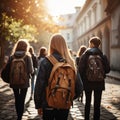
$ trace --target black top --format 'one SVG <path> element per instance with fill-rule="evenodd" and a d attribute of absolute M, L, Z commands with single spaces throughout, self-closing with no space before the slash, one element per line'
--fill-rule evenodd
<path fill-rule="evenodd" d="M 103 54 L 99 48 L 90 48 L 88 49 L 87 49 L 85 53 L 82 55 L 80 59 L 78 68 L 83 82 L 84 88 L 84 90 L 88 91 L 91 90 L 105 90 L 105 81 L 104 80 L 99 82 L 95 81 L 97 82 L 92 82 L 88 81 L 86 76 L 87 62 L 89 55 L 100 55 L 103 60 L 103 64 L 105 69 L 110 68 L 109 65 L 109 63 L 106 56 L 104 55 Z M 111 70 L 109 69 L 109 70 L 105 72 L 107 73 Z"/>

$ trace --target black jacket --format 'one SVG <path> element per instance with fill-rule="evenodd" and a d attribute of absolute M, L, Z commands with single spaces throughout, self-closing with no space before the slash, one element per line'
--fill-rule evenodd
<path fill-rule="evenodd" d="M 42 61 L 40 65 L 39 71 L 38 74 L 36 81 L 35 88 L 34 98 L 35 104 L 35 108 L 37 109 L 42 108 L 46 108 L 48 107 L 46 99 L 46 88 L 48 84 L 48 80 L 50 76 L 51 71 L 53 66 L 51 62 L 45 57 Z M 81 91 L 79 90 L 83 88 L 83 86 L 79 86 L 81 85 L 77 82 L 75 83 L 77 84 L 76 89 L 77 89 L 76 92 L 77 95 L 74 97 L 78 97 L 76 96 L 80 95 L 80 93 Z M 58 61 L 62 61 L 63 58 L 57 53 L 54 53 L 53 55 Z"/>
<path fill-rule="evenodd" d="M 34 69 L 38 67 L 38 62 L 37 58 L 35 54 L 32 54 L 31 56 L 33 63 L 33 65 Z"/>
<path fill-rule="evenodd" d="M 104 68 L 106 73 L 108 73 L 110 70 L 109 63 L 106 56 L 104 55 L 103 54 L 100 49 L 96 48 L 91 48 L 87 49 L 87 50 L 81 57 L 79 63 L 79 68 L 78 68 L 83 81 L 84 88 L 86 91 L 89 90 L 87 91 L 92 90 L 105 90 L 105 81 L 104 80 L 100 82 L 90 82 L 87 80 L 86 71 L 87 66 L 87 62 L 89 55 L 100 55 L 102 57 L 103 61 Z"/>

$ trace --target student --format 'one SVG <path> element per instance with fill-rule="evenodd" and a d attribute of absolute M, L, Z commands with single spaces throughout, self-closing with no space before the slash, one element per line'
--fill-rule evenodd
<path fill-rule="evenodd" d="M 109 72 L 110 70 L 109 62 L 108 62 L 107 58 L 103 54 L 99 48 L 99 47 L 101 43 L 101 41 L 99 37 L 95 36 L 96 37 L 92 37 L 89 41 L 89 47 L 81 57 L 79 64 L 79 71 L 82 78 L 85 92 L 85 99 L 86 97 L 85 106 L 85 120 L 90 120 L 90 113 L 91 97 L 93 91 L 94 93 L 94 110 L 93 114 L 94 112 L 93 119 L 96 120 L 100 120 L 100 107 L 101 103 L 102 91 L 105 90 L 105 83 L 104 78 L 105 80 L 105 74 Z M 92 78 L 90 82 L 89 77 L 89 76 L 92 76 L 93 74 L 89 72 L 90 74 L 88 77 L 87 70 L 88 66 L 89 68 L 88 62 L 88 58 L 89 60 L 90 56 L 95 56 L 100 58 L 102 62 L 101 66 L 105 67 L 104 68 L 103 70 L 96 73 L 96 76 L 98 73 L 98 77 L 100 72 L 102 76 L 102 73 L 104 73 L 100 80 L 98 82 L 98 78 L 95 79 L 95 81 L 93 80 L 95 77 Z M 102 71 L 106 70 L 105 71 L 105 72 Z"/>
<path fill-rule="evenodd" d="M 59 109 L 53 108 L 49 106 L 46 100 L 46 88 L 48 84 L 48 80 L 50 76 L 51 71 L 53 67 L 52 63 L 45 57 L 45 58 L 41 63 L 37 78 L 35 86 L 34 101 L 35 99 L 35 108 L 38 109 L 38 113 L 39 115 L 43 115 L 43 120 L 67 120 L 69 111 L 69 107 L 68 109 Z M 75 70 L 75 66 L 74 61 L 70 55 L 69 51 L 66 44 L 65 40 L 62 35 L 58 34 L 54 34 L 51 38 L 50 44 L 49 47 L 48 56 L 52 55 L 59 61 L 61 61 L 66 60 Z M 79 88 L 82 86 L 77 87 Z"/>
<path fill-rule="evenodd" d="M 35 73 L 31 74 L 31 94 L 30 99 L 32 99 L 34 91 L 34 85 L 37 73 L 38 61 L 36 56 L 34 52 L 34 50 L 32 46 L 30 46 L 29 50 L 32 60 L 33 64 L 34 72 Z"/>
<path fill-rule="evenodd" d="M 9 75 L 11 76 L 9 82 L 10 80 L 10 86 L 13 90 L 14 95 L 15 99 L 15 106 L 17 114 L 17 120 L 22 120 L 22 118 L 24 110 L 24 106 L 26 95 L 29 85 L 29 76 L 32 72 L 33 74 L 33 67 L 32 60 L 28 51 L 29 49 L 29 42 L 28 44 L 27 40 L 23 39 L 19 39 L 21 40 L 18 40 L 13 49 L 12 53 L 8 62 L 10 62 L 12 68 L 13 60 L 18 61 L 16 60 L 24 58 L 23 59 L 22 61 L 25 61 L 22 63 L 25 63 L 26 73 L 25 72 L 26 78 L 26 79 L 24 83 L 21 82 L 21 79 L 22 78 L 20 78 L 20 80 L 16 80 L 19 81 L 19 82 L 14 81 L 18 78 L 17 77 L 19 76 L 14 77 L 14 76 L 13 73 L 9 73 L 12 74 L 12 75 L 13 76 Z M 23 77 L 22 76 L 22 72 L 21 75 L 18 77 Z M 13 78 L 15 78 L 15 80 L 13 80 Z M 11 68 L 10 68 L 11 70 L 13 69 Z M 19 69 L 21 69 L 20 67 Z M 15 70 L 14 72 L 16 72 Z M 11 78 L 12 77 L 12 80 Z"/>
<path fill-rule="evenodd" d="M 39 69 L 41 62 L 45 57 L 47 54 L 47 48 L 45 47 L 41 47 L 39 50 L 38 63 L 38 71 L 40 70 Z M 38 72 L 37 72 L 37 73 L 38 73 Z"/>
<path fill-rule="evenodd" d="M 78 51 L 77 56 L 75 60 L 77 68 L 77 70 L 79 65 L 79 61 L 81 57 L 81 56 L 85 51 L 87 48 L 85 45 L 81 45 Z M 80 101 L 83 102 L 83 92 L 80 97 Z M 79 97 L 78 100 L 79 102 Z"/>
<path fill-rule="evenodd" d="M 77 53 L 76 62 L 77 68 L 79 64 L 79 62 L 80 56 L 84 53 L 87 48 L 85 45 L 81 45 Z"/>

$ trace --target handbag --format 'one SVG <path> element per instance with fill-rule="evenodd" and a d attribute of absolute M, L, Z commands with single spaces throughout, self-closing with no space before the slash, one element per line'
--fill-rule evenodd
<path fill-rule="evenodd" d="M 4 82 L 9 83 L 9 79 L 10 67 L 10 62 L 8 61 L 4 68 L 3 68 L 1 73 L 1 77 Z"/>

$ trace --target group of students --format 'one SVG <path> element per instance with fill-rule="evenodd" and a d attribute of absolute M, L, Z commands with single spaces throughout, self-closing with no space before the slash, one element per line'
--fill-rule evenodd
<path fill-rule="evenodd" d="M 29 49 L 31 49 L 29 43 L 25 40 L 18 40 L 18 41 L 14 47 L 13 51 L 10 57 L 11 58 L 13 57 L 11 56 L 21 57 L 25 55 L 26 55 L 25 60 L 27 71 L 28 78 L 28 82 L 23 86 L 10 86 L 13 90 L 15 98 L 15 104 L 17 115 L 18 116 L 17 120 L 22 120 L 22 116 L 24 111 L 24 105 L 27 91 L 29 86 L 30 86 L 29 83 L 30 75 L 32 75 L 32 79 L 31 82 L 34 82 L 35 78 L 35 74 L 36 76 L 36 80 L 35 87 L 31 85 L 32 89 L 31 90 L 31 95 L 32 95 L 34 91 L 34 99 L 35 107 L 38 111 L 38 115 L 42 115 L 43 120 L 66 120 L 68 119 L 69 109 L 71 108 L 65 109 L 59 109 L 50 107 L 47 102 L 46 97 L 46 87 L 47 87 L 50 76 L 53 66 L 51 62 L 47 59 L 46 55 L 48 56 L 53 55 L 59 62 L 63 59 L 65 59 L 65 61 L 71 65 L 74 70 L 79 72 L 82 80 L 85 93 L 85 120 L 89 120 L 90 118 L 90 108 L 92 91 L 94 91 L 94 120 L 100 120 L 100 108 L 102 93 L 103 90 L 105 90 L 105 79 L 101 82 L 89 82 L 87 79 L 86 74 L 86 70 L 87 60 L 89 55 L 94 54 L 100 55 L 103 59 L 103 64 L 106 68 L 108 64 L 109 63 L 106 57 L 104 58 L 105 54 L 104 56 L 103 54 L 99 48 L 101 41 L 99 37 L 92 37 L 89 41 L 89 49 L 84 46 L 82 46 L 79 53 L 79 58 L 78 56 L 75 63 L 75 61 L 72 57 L 67 46 L 66 42 L 64 38 L 61 34 L 55 34 L 51 37 L 48 50 L 48 53 L 46 48 L 42 47 L 40 50 L 40 54 L 38 58 L 42 60 L 37 60 L 37 65 L 33 65 L 35 64 L 32 60 L 32 59 L 34 55 L 34 51 Z M 110 70 L 111 69 L 107 69 L 105 74 L 109 72 Z M 9 59 L 8 62 L 11 62 L 11 59 Z M 31 55 L 29 53 L 30 51 Z"/>

